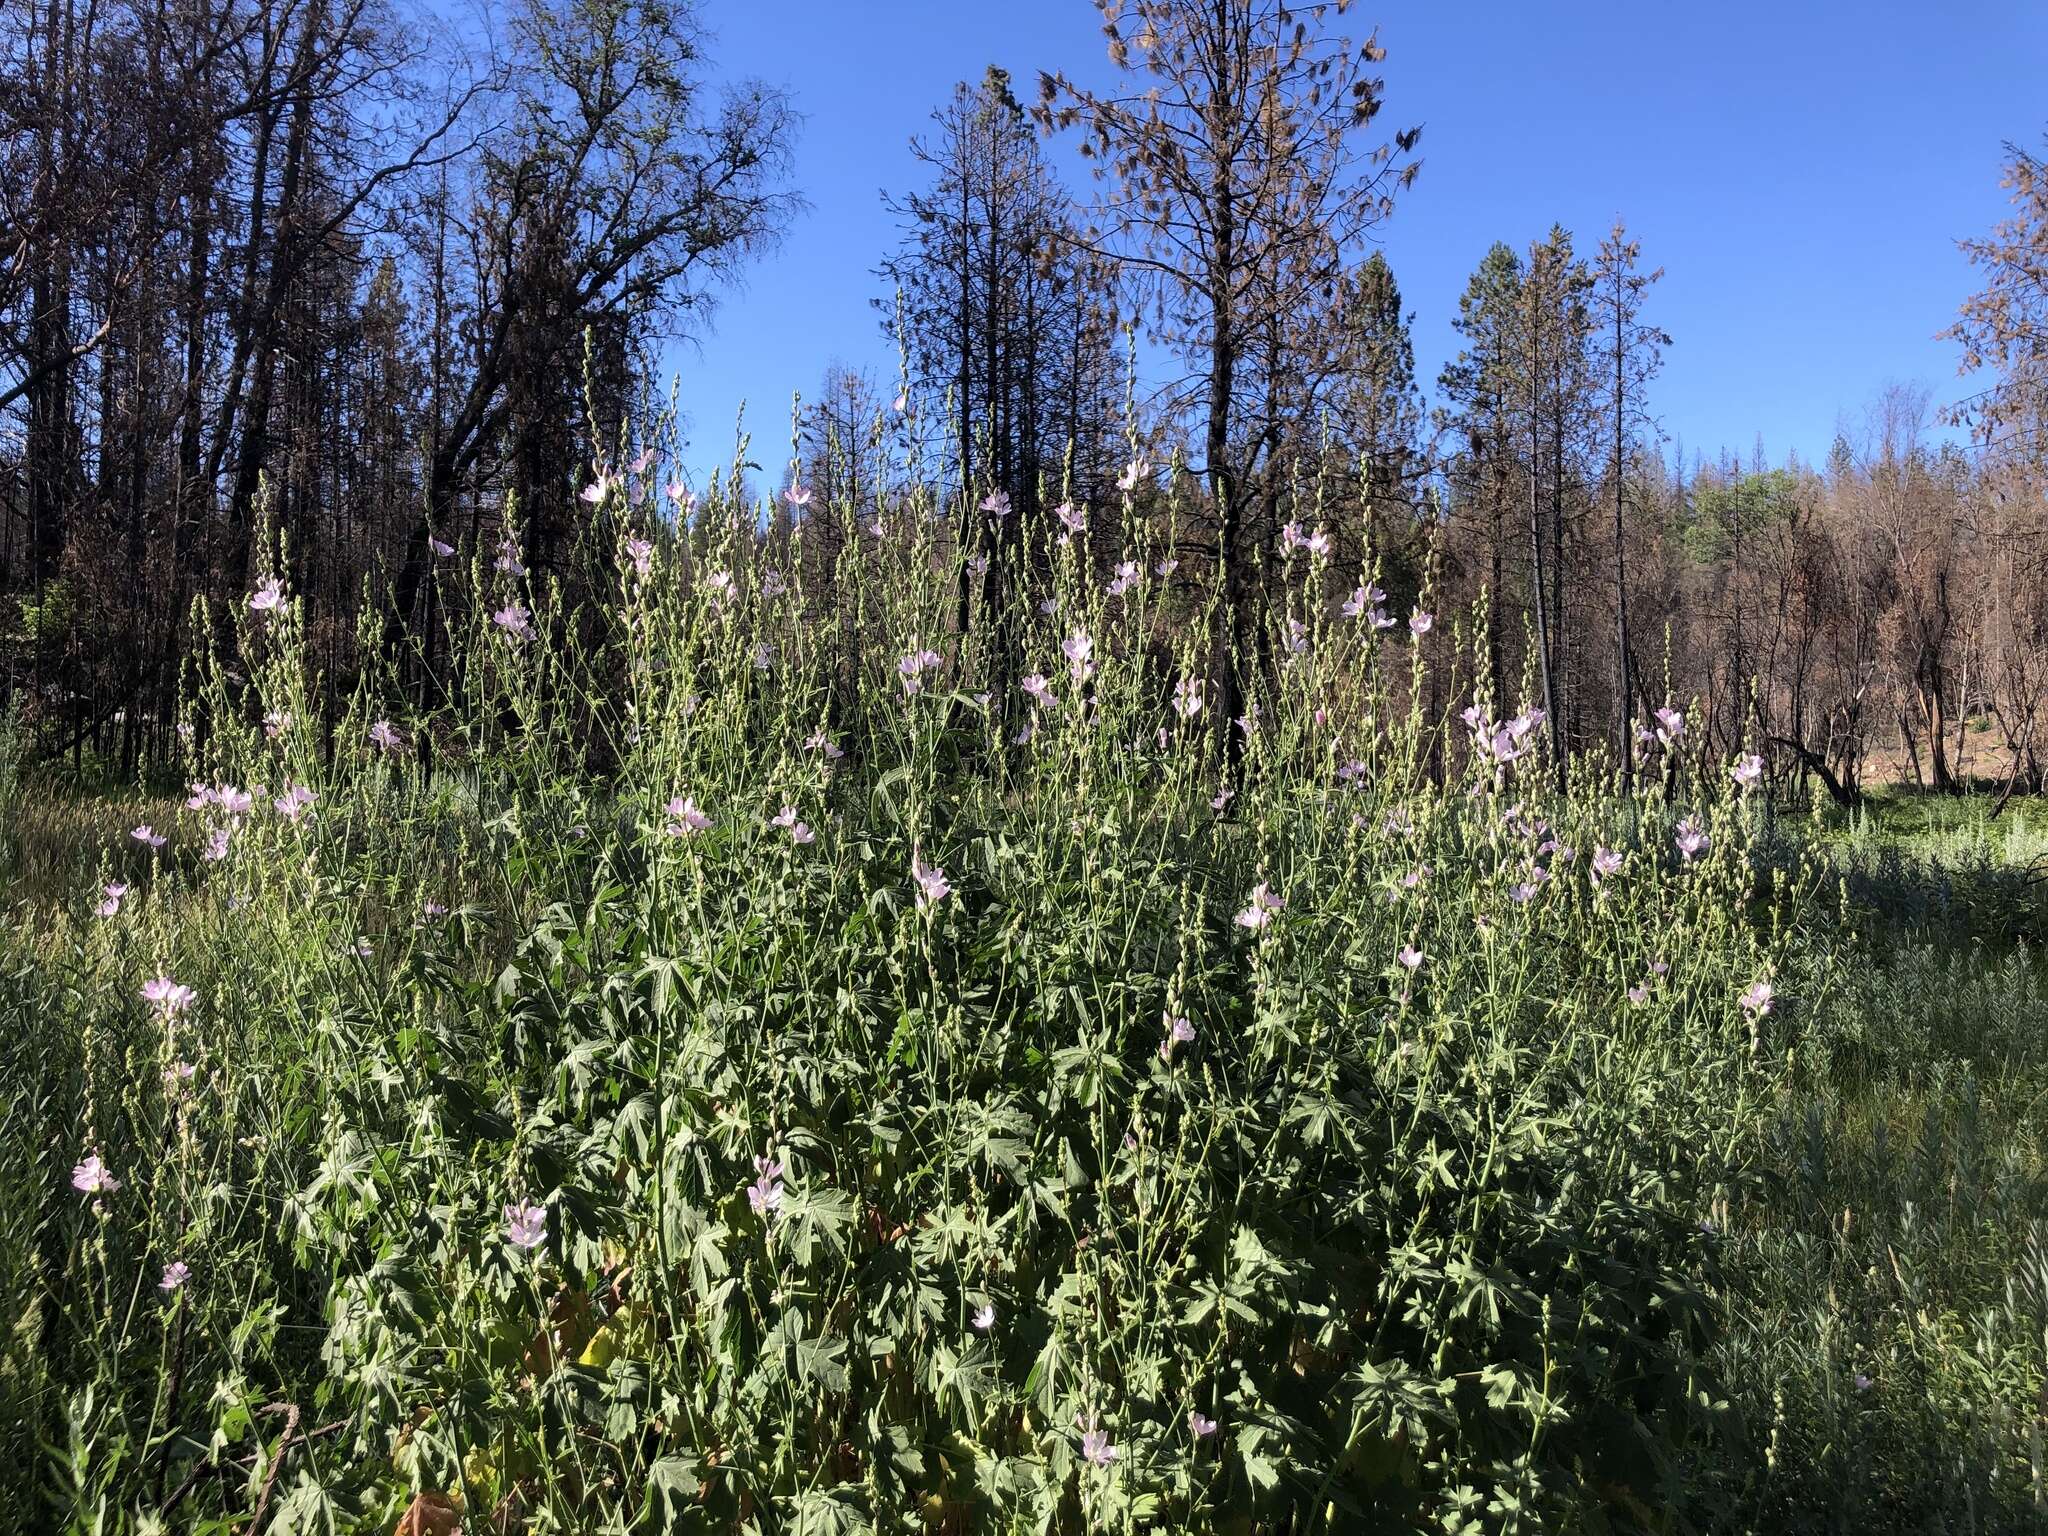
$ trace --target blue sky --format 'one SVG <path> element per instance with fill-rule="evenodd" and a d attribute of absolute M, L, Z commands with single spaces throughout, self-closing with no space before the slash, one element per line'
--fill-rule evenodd
<path fill-rule="evenodd" d="M 2030 0 L 1902 3 L 1457 4 L 1359 0 L 1344 23 L 1357 36 L 1376 26 L 1387 51 L 1385 128 L 1423 124 L 1421 177 L 1380 234 L 1415 321 L 1418 373 L 1428 386 L 1456 346 L 1449 323 L 1468 274 L 1495 238 L 1520 247 L 1561 221 L 1589 253 L 1618 212 L 1665 274 L 1650 313 L 1675 339 L 1651 402 L 1668 436 L 1690 456 L 1731 450 L 1822 459 L 1838 427 L 1860 432 L 1867 403 L 1888 380 L 1923 383 L 1939 405 L 1960 393 L 1954 344 L 1936 338 L 1974 281 L 1954 241 L 1987 230 L 2006 207 L 1997 180 L 2003 140 L 2038 144 L 2047 125 L 2048 8 Z M 718 70 L 786 86 L 803 116 L 795 179 L 813 207 L 723 303 L 702 344 L 672 354 L 696 465 L 721 460 L 742 398 L 762 462 L 781 456 L 791 390 L 812 394 L 829 362 L 894 368 L 869 300 L 885 290 L 872 269 L 897 236 L 879 195 L 920 185 L 907 145 L 959 79 L 977 79 L 991 61 L 1010 70 L 1027 102 L 1043 67 L 1100 85 L 1112 79 L 1090 0 L 703 0 Z"/>

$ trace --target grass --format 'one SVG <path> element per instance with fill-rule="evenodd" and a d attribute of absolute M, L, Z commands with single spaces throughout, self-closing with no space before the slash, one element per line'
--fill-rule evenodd
<path fill-rule="evenodd" d="M 1892 793 L 1845 821 L 1826 816 L 1808 832 L 1841 879 L 1843 918 L 1831 942 L 1844 952 L 1840 988 L 1793 1045 L 1784 1101 L 1768 1136 L 1769 1181 L 1739 1228 L 1730 1269 L 1746 1276 L 1723 1368 L 1746 1386 L 1772 1461 L 1775 1492 L 1759 1501 L 1757 1529 L 2022 1530 L 2043 1519 L 2043 1382 L 2048 1353 L 2048 978 L 2039 939 L 2048 929 L 2048 818 L 2024 801 L 1991 818 L 1992 801 Z"/>
<path fill-rule="evenodd" d="M 2038 822 L 1904 802 L 1849 826 L 1779 811 L 1679 762 L 1630 799 L 1589 764 L 1555 796 L 1532 715 L 1471 693 L 1466 614 L 1398 643 L 1340 613 L 1345 584 L 1297 554 L 1267 623 L 1277 666 L 1233 758 L 1212 712 L 1202 595 L 1163 577 L 1118 589 L 1055 530 L 1036 530 L 1022 588 L 976 573 L 928 492 L 889 510 L 823 507 L 791 538 L 717 494 L 688 529 L 638 523 L 613 482 L 573 599 L 470 553 L 442 571 L 446 691 L 431 710 L 384 664 L 356 677 L 332 762 L 316 749 L 297 606 L 235 619 L 230 652 L 197 669 L 182 718 L 194 802 L 5 776 L 7 921 L 0 938 L 0 1455 L 0 1530 L 635 1530 L 2022 1530 L 2039 1521 L 2045 1273 L 2042 1243 Z M 1139 571 L 1157 571 L 1172 538 L 1109 510 Z"/>

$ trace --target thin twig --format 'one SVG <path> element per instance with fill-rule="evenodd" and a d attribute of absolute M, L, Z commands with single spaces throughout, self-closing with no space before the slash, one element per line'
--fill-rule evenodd
<path fill-rule="evenodd" d="M 250 1536 L 260 1536 L 261 1531 L 277 1478 L 286 1459 L 300 1420 L 300 1409 L 296 1403 L 281 1405 L 286 1418 L 286 1425 L 264 1482 L 250 1527 Z M 280 1405 L 272 1404 L 258 1411 L 268 1413 L 280 1412 Z"/>
<path fill-rule="evenodd" d="M 254 1465 L 257 1456 L 253 1453 L 246 1457 L 221 1461 L 203 1461 L 195 1465 L 158 1511 L 160 1515 L 169 1516 L 205 1477 L 233 1470 L 249 1471 Z M 320 1426 L 299 1437 L 302 1444 L 325 1438 L 350 1426 L 351 1420 L 338 1420 Z M 262 1412 L 283 1412 L 285 1405 L 268 1405 Z"/>

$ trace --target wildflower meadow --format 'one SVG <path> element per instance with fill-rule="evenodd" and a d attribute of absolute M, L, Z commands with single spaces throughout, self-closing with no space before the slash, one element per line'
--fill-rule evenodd
<path fill-rule="evenodd" d="M 1041 519 L 925 484 L 858 507 L 789 475 L 762 506 L 724 479 L 693 495 L 667 467 L 673 426 L 659 418 L 588 472 L 583 585 L 571 593 L 524 568 L 514 527 L 435 531 L 431 628 L 388 645 L 364 607 L 366 669 L 325 730 L 287 542 L 268 532 L 243 605 L 189 616 L 204 644 L 180 691 L 181 791 L 69 798 L 7 768 L 0 1050 L 0 1531 L 103 1532 L 1622 1531 L 2036 1528 L 2048 1256 L 2039 1241 L 2043 986 L 2025 937 L 1988 954 L 1960 906 L 2008 865 L 1977 836 L 1971 876 L 1763 795 L 1756 757 L 1703 758 L 1679 696 L 1642 721 L 1633 787 L 1597 757 L 1555 768 L 1535 690 L 1489 698 L 1470 656 L 1483 615 L 1438 607 L 1432 573 L 1338 582 L 1313 497 L 1286 531 L 1270 609 L 1231 625 L 1180 569 L 1171 520 L 1125 516 L 1139 488 L 1172 508 L 1185 474 L 1132 453 L 1117 506 L 1060 497 Z"/>

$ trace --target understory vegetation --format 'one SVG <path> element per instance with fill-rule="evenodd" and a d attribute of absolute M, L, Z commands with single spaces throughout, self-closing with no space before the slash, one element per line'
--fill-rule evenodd
<path fill-rule="evenodd" d="M 189 676 L 177 725 L 190 785 L 175 799 L 7 773 L 0 1015 L 0 1453 L 8 1530 L 1323 1530 L 2021 1529 L 2037 1518 L 2048 1263 L 2041 1241 L 2043 830 L 2020 813 L 1912 832 L 1908 805 L 1843 812 L 1766 804 L 1751 758 L 1702 770 L 1678 699 L 1648 722 L 1635 792 L 1582 758 L 1561 792 L 1537 709 L 1473 693 L 1475 613 L 1388 612 L 1373 581 L 1332 592 L 1314 531 L 1288 542 L 1285 606 L 1252 641 L 1277 659 L 1234 723 L 1215 720 L 1210 616 L 1179 611 L 1169 536 L 1100 574 L 1083 564 L 1085 510 L 1064 505 L 1023 580 L 994 581 L 925 496 L 866 527 L 792 483 L 782 525 L 715 493 L 686 518 L 649 516 L 652 450 L 599 472 L 590 501 L 616 589 L 569 612 L 503 545 L 443 557 L 444 632 L 359 685 L 326 739 L 287 564 L 265 562 L 240 613 L 193 616 L 214 650 Z M 400 663 L 435 682 L 432 706 L 401 709 Z"/>

